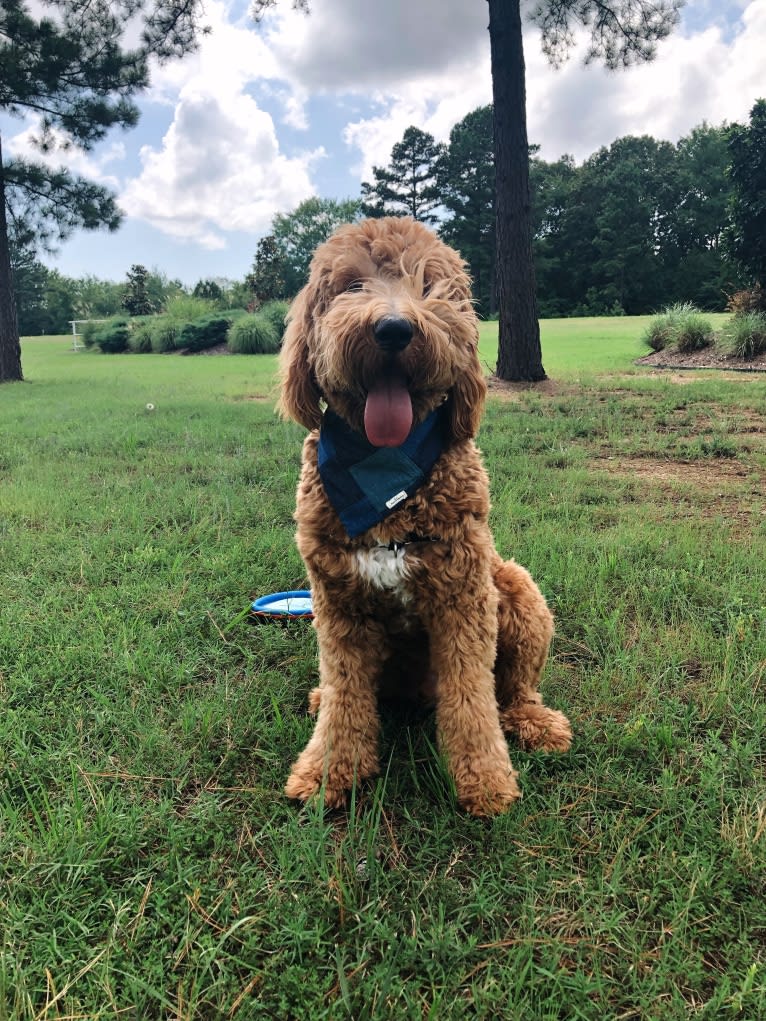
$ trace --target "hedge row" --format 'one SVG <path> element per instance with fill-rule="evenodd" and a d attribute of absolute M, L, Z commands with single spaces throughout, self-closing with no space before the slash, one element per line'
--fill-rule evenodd
<path fill-rule="evenodd" d="M 225 313 L 210 313 L 187 322 L 169 315 L 138 318 L 116 317 L 102 323 L 90 321 L 84 325 L 81 337 L 86 347 L 99 347 L 103 353 L 119 353 L 127 351 L 138 353 L 163 353 L 176 350 L 194 353 L 226 343 L 231 351 L 244 354 L 275 353 L 280 349 L 285 327 L 285 319 L 289 306 L 286 302 L 274 301 L 265 305 L 255 313 L 233 312 Z"/>

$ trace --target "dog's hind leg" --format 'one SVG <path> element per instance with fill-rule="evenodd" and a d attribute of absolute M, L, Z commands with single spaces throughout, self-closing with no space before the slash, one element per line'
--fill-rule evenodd
<path fill-rule="evenodd" d="M 553 619 L 542 594 L 527 571 L 513 561 L 503 562 L 498 555 L 493 567 L 493 579 L 499 595 L 497 656 L 495 664 L 496 694 L 502 727 L 505 732 L 515 734 L 525 749 L 563 752 L 570 748 L 572 737 L 571 727 L 564 713 L 546 707 L 538 690 L 554 630 Z"/>

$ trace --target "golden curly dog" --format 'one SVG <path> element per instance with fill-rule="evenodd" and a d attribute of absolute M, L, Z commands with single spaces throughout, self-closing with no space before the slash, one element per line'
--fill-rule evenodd
<path fill-rule="evenodd" d="M 379 693 L 424 694 L 435 700 L 437 731 L 462 807 L 479 816 L 505 811 L 520 795 L 503 732 L 515 733 L 524 748 L 560 752 L 569 749 L 572 729 L 563 713 L 545 707 L 537 690 L 553 633 L 552 615 L 526 569 L 497 555 L 489 526 L 488 479 L 474 442 L 487 392 L 477 353 L 478 333 L 468 276 L 462 259 L 420 223 L 404 218 L 382 218 L 343 227 L 314 253 L 309 281 L 292 306 L 282 354 L 280 410 L 309 429 L 297 495 L 297 543 L 310 577 L 319 647 L 320 685 L 310 695 L 310 707 L 319 714 L 312 737 L 293 768 L 286 786 L 287 795 L 304 801 L 322 793 L 327 807 L 340 806 L 355 781 L 378 772 Z"/>

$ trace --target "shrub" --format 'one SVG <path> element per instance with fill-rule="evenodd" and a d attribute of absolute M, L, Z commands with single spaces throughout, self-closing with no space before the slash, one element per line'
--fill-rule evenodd
<path fill-rule="evenodd" d="M 181 329 L 181 324 L 166 317 L 156 319 L 150 326 L 151 346 L 151 350 L 156 353 L 163 353 L 175 350 L 178 344 L 178 340 Z"/>
<path fill-rule="evenodd" d="M 275 327 L 271 321 L 260 313 L 246 315 L 233 323 L 229 335 L 229 347 L 233 352 L 241 354 L 272 354 L 278 352 L 280 345 L 280 338 Z"/>
<path fill-rule="evenodd" d="M 101 325 L 94 333 L 94 343 L 105 353 L 117 353 L 124 352 L 128 346 L 130 331 L 128 318 L 114 318 Z"/>
<path fill-rule="evenodd" d="M 150 321 L 133 323 L 128 340 L 128 348 L 135 353 L 150 353 L 152 350 L 152 325 Z"/>
<path fill-rule="evenodd" d="M 98 321 L 90 320 L 81 325 L 79 336 L 86 348 L 91 348 L 95 343 L 95 334 L 104 324 Z"/>
<path fill-rule="evenodd" d="M 689 303 L 679 303 L 665 309 L 662 313 L 652 319 L 643 337 L 645 343 L 655 351 L 660 351 L 670 347 L 675 347 L 680 351 L 687 353 L 701 349 L 711 344 L 713 339 L 713 328 L 696 307 Z"/>
<path fill-rule="evenodd" d="M 290 307 L 290 303 L 285 301 L 275 300 L 266 303 L 258 311 L 258 315 L 267 320 L 273 325 L 277 335 L 278 343 L 281 345 L 286 326 L 285 320 Z"/>
<path fill-rule="evenodd" d="M 739 315 L 751 312 L 766 312 L 766 290 L 763 289 L 760 284 L 756 284 L 752 289 L 747 289 L 739 291 L 728 297 L 726 309 L 736 315 Z"/>
<path fill-rule="evenodd" d="M 734 316 L 727 325 L 723 334 L 723 345 L 729 354 L 746 360 L 754 358 L 766 353 L 766 314 L 757 312 L 749 312 L 740 315 Z"/>
<path fill-rule="evenodd" d="M 219 316 L 209 316 L 182 325 L 177 342 L 177 347 L 185 349 L 192 353 L 213 347 L 226 341 L 230 323 L 227 318 Z"/>

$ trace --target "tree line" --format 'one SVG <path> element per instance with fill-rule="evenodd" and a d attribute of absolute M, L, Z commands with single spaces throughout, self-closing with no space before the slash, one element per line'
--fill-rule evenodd
<path fill-rule="evenodd" d="M 764 210 L 739 182 L 757 177 L 752 160 L 766 162 L 766 102 L 760 101 L 753 107 L 750 126 L 701 124 L 675 144 L 647 136 L 625 136 L 604 147 L 578 165 L 570 155 L 549 163 L 531 146 L 530 169 L 533 251 L 539 310 L 543 317 L 649 313 L 676 302 L 689 302 L 707 311 L 723 310 L 731 293 L 763 277 L 763 266 L 747 267 L 747 249 L 759 249 Z M 273 219 L 269 233 L 258 242 L 251 271 L 240 280 L 200 279 L 192 289 L 158 271 L 132 266 L 122 284 L 93 277 L 72 278 L 44 267 L 24 245 L 13 248 L 19 327 L 24 335 L 67 332 L 72 319 L 103 318 L 125 311 L 143 315 L 162 311 L 173 296 L 189 292 L 222 308 L 252 308 L 275 299 L 291 299 L 305 283 L 313 250 L 342 224 L 364 216 L 409 215 L 430 225 L 463 255 L 470 267 L 479 314 L 489 318 L 497 314 L 495 279 L 495 180 L 492 106 L 483 106 L 469 113 L 453 129 L 446 145 L 416 127 L 407 128 L 385 167 L 375 166 L 359 197 L 340 200 L 313 197 Z M 136 278 L 143 298 L 135 298 Z"/>
<path fill-rule="evenodd" d="M 535 381 L 545 378 L 540 352 L 535 266 L 542 275 L 543 312 L 639 310 L 652 289 L 659 295 L 670 281 L 693 275 L 700 250 L 707 274 L 711 248 L 731 257 L 724 284 L 741 268 L 750 282 L 764 280 L 756 252 L 764 236 L 762 116 L 754 106 L 749 127 L 736 126 L 728 138 L 734 194 L 724 232 L 700 244 L 677 230 L 671 239 L 665 230 L 667 195 L 645 197 L 642 146 L 651 150 L 653 140 L 620 140 L 579 167 L 565 157 L 551 167 L 530 156 L 526 127 L 525 67 L 522 41 L 521 0 L 487 0 L 493 98 L 492 135 L 494 225 L 485 217 L 487 166 L 476 147 L 462 157 L 454 134 L 445 148 L 426 136 L 414 141 L 430 150 L 437 173 L 429 178 L 429 155 L 416 168 L 404 208 L 428 219 L 466 255 L 474 274 L 482 310 L 499 310 L 498 374 L 505 379 Z M 127 0 L 81 3 L 77 0 L 10 0 L 0 6 L 0 111 L 18 117 L 31 111 L 41 116 L 35 142 L 43 152 L 74 145 L 87 150 L 112 127 L 131 128 L 139 114 L 133 98 L 149 86 L 149 63 L 178 58 L 195 49 L 202 27 L 200 0 Z M 121 217 L 113 195 L 98 184 L 30 160 L 4 160 L 0 144 L 0 381 L 22 379 L 10 244 L 28 251 L 14 252 L 17 265 L 40 248 L 50 248 L 76 229 L 117 228 Z M 540 29 L 542 49 L 553 65 L 566 60 L 579 27 L 589 40 L 585 61 L 598 60 L 613 69 L 654 58 L 657 43 L 674 30 L 684 0 L 540 0 L 528 14 Z M 280 242 L 279 226 L 260 244 L 248 283 L 256 297 L 263 287 L 295 287 L 289 271 L 310 239 L 327 232 L 334 218 L 320 209 L 319 223 L 308 220 L 303 238 Z M 650 258 L 636 261 L 634 249 L 622 242 L 619 195 L 606 215 L 593 217 L 587 210 L 590 197 L 626 168 L 640 179 L 630 181 L 638 223 L 632 242 L 645 257 L 650 238 Z M 359 200 L 348 200 L 372 215 L 393 211 L 399 177 L 395 152 L 390 168 L 375 168 Z M 474 111 L 477 123 L 458 125 L 469 148 L 486 112 Z M 572 277 L 571 261 L 579 254 L 600 270 L 581 275 Z M 279 0 L 252 0 L 251 13 L 256 21 Z M 667 152 L 648 152 L 655 169 L 666 172 Z M 545 180 L 537 192 L 529 183 L 538 170 Z M 691 211 L 698 196 L 692 192 L 680 200 Z M 292 0 L 293 7 L 309 11 L 309 0 Z M 564 209 L 547 199 L 563 193 Z M 535 222 L 534 196 L 544 196 Z M 661 273 L 666 275 L 651 289 L 647 281 Z M 635 166 L 622 159 L 632 147 Z M 494 238 L 496 254 L 483 247 Z M 575 279 L 579 305 L 572 305 Z M 424 200 L 432 205 L 421 212 L 417 207 Z M 288 226 L 296 211 L 282 216 Z"/>
<path fill-rule="evenodd" d="M 10 0 L 0 6 L 0 110 L 18 117 L 31 110 L 41 116 L 36 143 L 43 152 L 74 145 L 87 150 L 113 126 L 131 127 L 138 116 L 133 96 L 149 87 L 149 62 L 181 57 L 196 47 L 199 34 L 208 30 L 199 23 L 200 0 L 120 0 L 116 4 L 98 0 L 83 4 L 76 0 L 44 0 L 32 7 L 27 0 Z M 541 355 L 532 248 L 524 59 L 520 0 L 487 0 L 494 113 L 496 284 L 500 313 L 497 374 L 506 379 L 534 381 L 546 378 Z M 0 144 L 0 381 L 22 380 L 21 355 L 9 246 L 11 232 L 37 246 L 62 240 L 76 227 L 117 229 L 121 215 L 111 192 L 89 181 L 37 163 L 17 160 L 4 164 Z M 539 0 L 529 17 L 540 27 L 542 50 L 554 65 L 567 58 L 579 26 L 589 38 L 586 60 L 600 60 L 611 69 L 653 59 L 658 41 L 665 38 L 676 25 L 684 0 Z M 279 0 L 253 0 L 249 11 L 257 23 Z M 309 0 L 292 0 L 292 6 L 309 13 Z"/>
<path fill-rule="evenodd" d="M 744 248 L 755 246 L 763 235 L 758 212 L 737 179 L 754 177 L 741 158 L 766 160 L 766 102 L 758 101 L 747 127 L 699 125 L 675 144 L 647 136 L 625 136 L 604 147 L 578 165 L 570 155 L 551 162 L 541 159 L 537 146 L 530 149 L 531 218 L 538 305 L 542 317 L 652 313 L 675 302 L 688 302 L 708 311 L 722 310 L 732 293 L 760 278 L 758 266 L 748 273 Z M 46 268 L 21 247 L 15 267 L 20 331 L 24 334 L 65 332 L 71 319 L 108 317 L 122 311 L 144 314 L 161 311 L 174 296 L 190 292 L 223 308 L 254 307 L 276 299 L 290 299 L 305 284 L 313 250 L 342 224 L 365 216 L 408 215 L 428 224 L 462 253 L 470 267 L 479 314 L 489 318 L 497 314 L 495 259 L 495 179 L 492 106 L 483 106 L 467 114 L 452 130 L 446 145 L 415 126 L 407 128 L 385 167 L 375 167 L 356 198 L 340 200 L 311 197 L 289 212 L 275 215 L 269 233 L 258 242 L 251 271 L 241 281 L 201 279 L 192 289 L 158 271 L 132 266 L 122 284 L 91 277 L 73 279 Z"/>
<path fill-rule="evenodd" d="M 709 312 L 724 309 L 730 294 L 760 278 L 758 268 L 748 265 L 748 252 L 762 235 L 758 215 L 740 182 L 753 179 L 753 167 L 740 166 L 739 149 L 765 164 L 766 104 L 760 100 L 753 109 L 750 126 L 701 124 L 675 144 L 648 136 L 625 136 L 604 147 L 578 165 L 570 155 L 551 162 L 540 158 L 538 146 L 530 149 L 530 189 L 533 254 L 539 311 L 545 317 L 650 313 L 675 302 L 690 302 Z M 342 223 L 360 216 L 408 215 L 433 226 L 445 240 L 459 250 L 470 266 L 479 313 L 489 318 L 497 314 L 495 174 L 492 106 L 474 109 L 452 129 L 448 144 L 438 144 L 431 135 L 412 125 L 393 148 L 388 166 L 372 168 L 372 180 L 363 183 L 359 199 L 342 202 L 312 198 L 274 219 L 271 232 L 259 244 L 251 277 L 260 299 L 292 296 L 305 281 L 312 249 Z"/>

